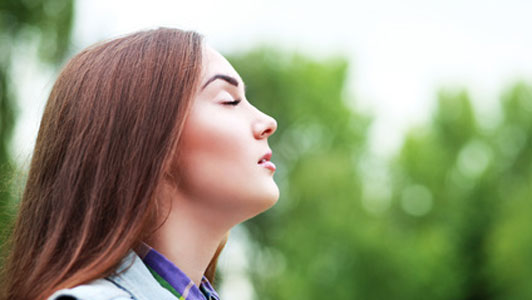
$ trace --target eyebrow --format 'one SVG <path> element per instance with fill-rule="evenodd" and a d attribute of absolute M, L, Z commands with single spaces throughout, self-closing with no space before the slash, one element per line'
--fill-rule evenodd
<path fill-rule="evenodd" d="M 217 74 L 213 76 L 202 86 L 201 90 L 205 89 L 207 85 L 218 79 L 219 79 L 223 80 L 236 87 L 240 86 L 239 85 L 239 81 L 233 77 L 232 77 L 228 75 L 221 74 Z M 245 90 L 245 86 L 244 84 L 244 88 Z"/>

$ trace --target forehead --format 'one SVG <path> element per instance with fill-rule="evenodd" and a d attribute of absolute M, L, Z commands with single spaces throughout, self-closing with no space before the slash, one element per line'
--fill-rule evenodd
<path fill-rule="evenodd" d="M 204 49 L 203 54 L 203 71 L 202 82 L 207 80 L 214 75 L 219 74 L 228 75 L 236 78 L 241 81 L 242 81 L 240 77 L 236 71 L 228 61 L 217 51 L 211 47 L 207 45 Z"/>

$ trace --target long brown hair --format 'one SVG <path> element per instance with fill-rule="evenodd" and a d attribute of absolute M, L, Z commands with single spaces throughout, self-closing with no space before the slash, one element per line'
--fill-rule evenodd
<path fill-rule="evenodd" d="M 136 33 L 95 45 L 84 50 L 69 61 L 60 74 L 50 94 L 42 119 L 26 183 L 12 237 L 10 254 L 7 260 L 4 282 L 6 299 L 43 299 L 59 289 L 72 287 L 112 273 L 125 255 L 153 229 L 157 206 L 154 202 L 154 193 L 171 156 L 177 153 L 178 141 L 195 92 L 199 83 L 202 59 L 202 37 L 194 32 L 165 28 L 160 28 Z M 208 267 L 207 275 L 212 281 L 217 258 L 223 246 L 223 241 Z"/>

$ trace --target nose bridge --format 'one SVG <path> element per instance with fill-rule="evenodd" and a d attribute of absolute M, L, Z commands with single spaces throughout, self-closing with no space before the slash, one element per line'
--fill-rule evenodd
<path fill-rule="evenodd" d="M 264 138 L 269 136 L 275 132 L 277 128 L 277 122 L 274 118 L 255 107 L 255 106 L 251 105 L 252 109 L 254 113 L 254 119 L 253 123 L 254 133 L 258 138 Z"/>

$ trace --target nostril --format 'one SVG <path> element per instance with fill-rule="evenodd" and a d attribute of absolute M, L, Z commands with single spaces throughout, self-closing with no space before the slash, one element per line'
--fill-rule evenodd
<path fill-rule="evenodd" d="M 266 135 L 270 135 L 272 133 L 272 129 L 271 128 L 267 128 L 267 129 L 263 131 L 262 136 Z"/>
<path fill-rule="evenodd" d="M 276 125 L 277 125 L 275 121 L 271 122 L 263 121 L 265 122 L 258 122 L 254 125 L 254 129 L 253 129 L 255 137 L 258 138 L 262 138 L 260 139 L 266 138 L 274 133 L 276 129 Z"/>

